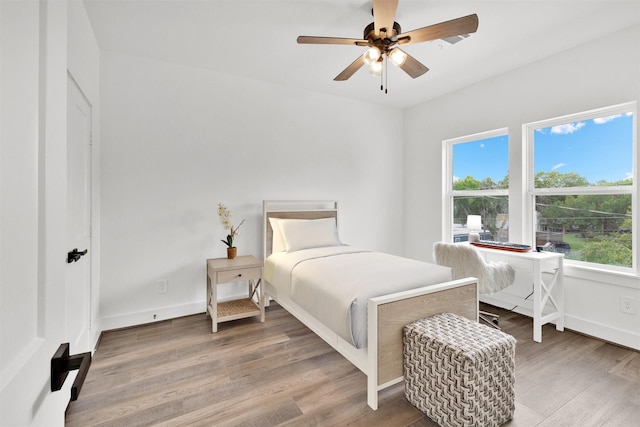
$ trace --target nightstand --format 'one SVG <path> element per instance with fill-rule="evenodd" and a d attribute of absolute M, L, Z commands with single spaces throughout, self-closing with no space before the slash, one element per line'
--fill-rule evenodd
<path fill-rule="evenodd" d="M 217 323 L 260 315 L 260 321 L 264 323 L 265 317 L 264 294 L 264 288 L 261 283 L 263 267 L 263 262 L 252 256 L 248 256 L 240 256 L 234 259 L 218 258 L 207 260 L 207 314 L 211 316 L 212 326 L 212 333 L 217 332 Z M 248 281 L 248 292 L 247 297 L 229 301 L 217 302 L 217 288 L 220 284 L 237 282 Z"/>

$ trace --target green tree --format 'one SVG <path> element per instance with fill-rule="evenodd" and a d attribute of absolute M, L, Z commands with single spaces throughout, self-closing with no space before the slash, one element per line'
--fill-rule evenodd
<path fill-rule="evenodd" d="M 579 254 L 579 259 L 587 262 L 630 267 L 632 262 L 631 234 L 623 232 L 631 229 L 631 195 L 627 194 L 618 195 L 604 194 L 582 194 L 580 195 L 566 195 L 538 196 L 536 199 L 538 218 L 541 225 L 546 225 L 549 230 L 576 231 L 580 233 L 584 244 Z M 564 174 L 555 171 L 536 173 L 535 180 L 537 188 L 564 188 L 593 186 L 583 177 L 575 173 Z M 610 182 L 598 181 L 597 186 L 624 186 L 633 184 L 631 179 Z"/>
<path fill-rule="evenodd" d="M 478 196 L 476 197 L 456 197 L 454 201 L 454 222 L 461 224 L 466 223 L 467 215 L 481 215 L 484 229 L 489 230 L 495 239 L 498 235 L 498 230 L 502 227 L 508 226 L 508 224 L 503 224 L 499 219 L 498 215 L 508 212 L 508 196 Z"/>
<path fill-rule="evenodd" d="M 631 205 L 630 195 L 555 195 L 553 196 L 537 196 L 536 201 L 540 223 L 552 229 L 575 230 L 581 230 L 585 238 L 589 232 L 605 233 L 616 232 L 621 228 L 626 218 Z M 587 179 L 574 172 L 564 174 L 556 171 L 549 172 L 538 172 L 535 177 L 536 188 L 557 188 L 586 187 L 590 186 Z M 601 181 L 596 184 L 600 186 L 617 185 L 629 185 L 632 180 L 622 180 L 614 182 Z"/>
<path fill-rule="evenodd" d="M 572 228 L 581 230 L 585 236 L 589 233 L 594 232 L 603 234 L 610 233 L 618 233 L 630 219 L 631 195 L 586 195 L 572 196 L 572 198 L 565 201 L 565 206 L 572 207 L 572 218 L 564 222 L 570 223 Z"/>
<path fill-rule="evenodd" d="M 627 194 L 576 194 L 572 195 L 544 195 L 536 197 L 536 208 L 539 224 L 548 227 L 550 240 L 551 231 L 581 233 L 580 243 L 584 242 L 584 247 L 573 255 L 584 261 L 612 265 L 631 266 L 632 253 L 631 236 L 631 196 Z M 465 224 L 467 215 L 473 214 L 481 215 L 483 224 L 496 237 L 502 222 L 497 221 L 499 214 L 508 212 L 508 197 L 480 195 L 454 198 L 454 222 Z M 575 172 L 566 173 L 552 172 L 537 172 L 534 178 L 536 188 L 568 188 L 593 186 L 588 180 Z M 504 179 L 497 182 L 488 177 L 480 181 L 470 175 L 454 183 L 454 190 L 482 190 L 508 188 L 509 180 L 508 174 Z M 610 182 L 599 181 L 596 186 L 625 186 L 634 184 L 631 179 Z"/>
<path fill-rule="evenodd" d="M 632 267 L 631 233 L 627 233 L 609 238 L 595 240 L 588 243 L 582 248 L 580 259 L 587 262 L 593 262 L 602 264 L 615 265 L 627 267 Z"/>
<path fill-rule="evenodd" d="M 498 188 L 503 189 L 508 189 L 509 187 L 509 175 L 507 174 L 503 179 L 498 182 Z"/>
<path fill-rule="evenodd" d="M 507 224 L 502 224 L 497 221 L 498 215 L 504 213 L 508 212 L 508 197 L 504 196 L 491 196 L 477 195 L 479 196 L 460 197 L 456 197 L 454 203 L 454 223 L 465 224 L 467 215 L 481 215 L 484 228 L 490 231 L 494 237 L 497 236 L 498 229 Z M 455 190 L 487 190 L 504 188 L 508 188 L 508 174 L 505 178 L 497 183 L 492 178 L 487 177 L 480 181 L 470 176 L 464 178 L 456 181 L 453 186 Z"/>
<path fill-rule="evenodd" d="M 536 188 L 557 188 L 580 187 L 589 186 L 588 180 L 575 172 L 562 173 L 555 171 L 548 172 L 540 172 L 536 173 L 534 180 Z"/>
<path fill-rule="evenodd" d="M 480 182 L 471 176 L 468 176 L 463 179 L 456 180 L 453 184 L 453 190 L 476 190 L 480 189 Z"/>

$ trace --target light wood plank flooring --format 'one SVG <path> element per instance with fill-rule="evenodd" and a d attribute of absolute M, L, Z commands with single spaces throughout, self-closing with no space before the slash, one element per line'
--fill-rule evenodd
<path fill-rule="evenodd" d="M 218 334 L 210 334 L 210 320 L 203 314 L 104 333 L 78 401 L 72 403 L 67 412 L 67 426 L 201 425 L 206 426 L 437 426 L 406 401 L 401 384 L 383 391 L 378 411 L 372 411 L 366 404 L 366 378 L 346 360 L 278 305 L 273 303 L 267 310 L 267 322 L 261 323 L 256 319 L 246 319 L 220 324 Z M 500 323 L 503 329 L 517 338 L 516 365 L 516 416 L 506 426 L 637 426 L 640 419 L 640 353 L 568 331 L 558 333 L 551 324 L 544 327 L 542 343 L 532 342 L 532 319 L 489 306 L 490 310 L 502 315 Z"/>

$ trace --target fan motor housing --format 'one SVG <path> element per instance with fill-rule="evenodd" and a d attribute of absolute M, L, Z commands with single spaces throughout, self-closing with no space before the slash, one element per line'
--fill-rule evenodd
<path fill-rule="evenodd" d="M 372 41 L 376 39 L 375 34 L 375 26 L 373 22 L 365 27 L 364 32 L 363 38 L 367 40 Z M 393 28 L 391 32 L 387 31 L 385 39 L 389 39 L 391 40 L 397 37 L 398 34 L 401 34 L 401 26 L 396 22 L 393 23 Z"/>

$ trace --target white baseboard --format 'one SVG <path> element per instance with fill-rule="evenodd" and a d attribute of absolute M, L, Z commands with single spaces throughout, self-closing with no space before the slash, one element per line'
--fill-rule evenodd
<path fill-rule="evenodd" d="M 93 323 L 91 333 L 92 334 L 91 339 L 91 345 L 92 345 L 91 349 L 92 353 L 96 350 L 100 340 L 102 332 L 103 332 L 102 324 L 101 320 L 97 319 L 99 320 L 94 321 L 94 325 Z"/>
<path fill-rule="evenodd" d="M 120 315 L 103 317 L 99 320 L 103 331 L 128 327 L 150 323 L 201 313 L 205 312 L 205 301 L 192 303 L 158 308 L 141 312 L 129 313 Z"/>
<path fill-rule="evenodd" d="M 565 328 L 569 329 L 591 336 L 613 343 L 617 344 L 637 350 L 640 350 L 640 334 L 624 330 L 611 327 L 612 326 L 597 323 L 590 320 L 569 315 L 565 315 Z"/>
<path fill-rule="evenodd" d="M 637 350 L 640 350 L 640 334 L 616 328 L 587 319 L 571 315 L 565 313 L 565 328 L 597 338 L 606 341 L 617 344 Z M 479 299 L 483 302 L 531 317 L 533 311 L 529 307 L 532 302 L 520 300 L 520 304 L 513 298 L 482 295 Z"/>

